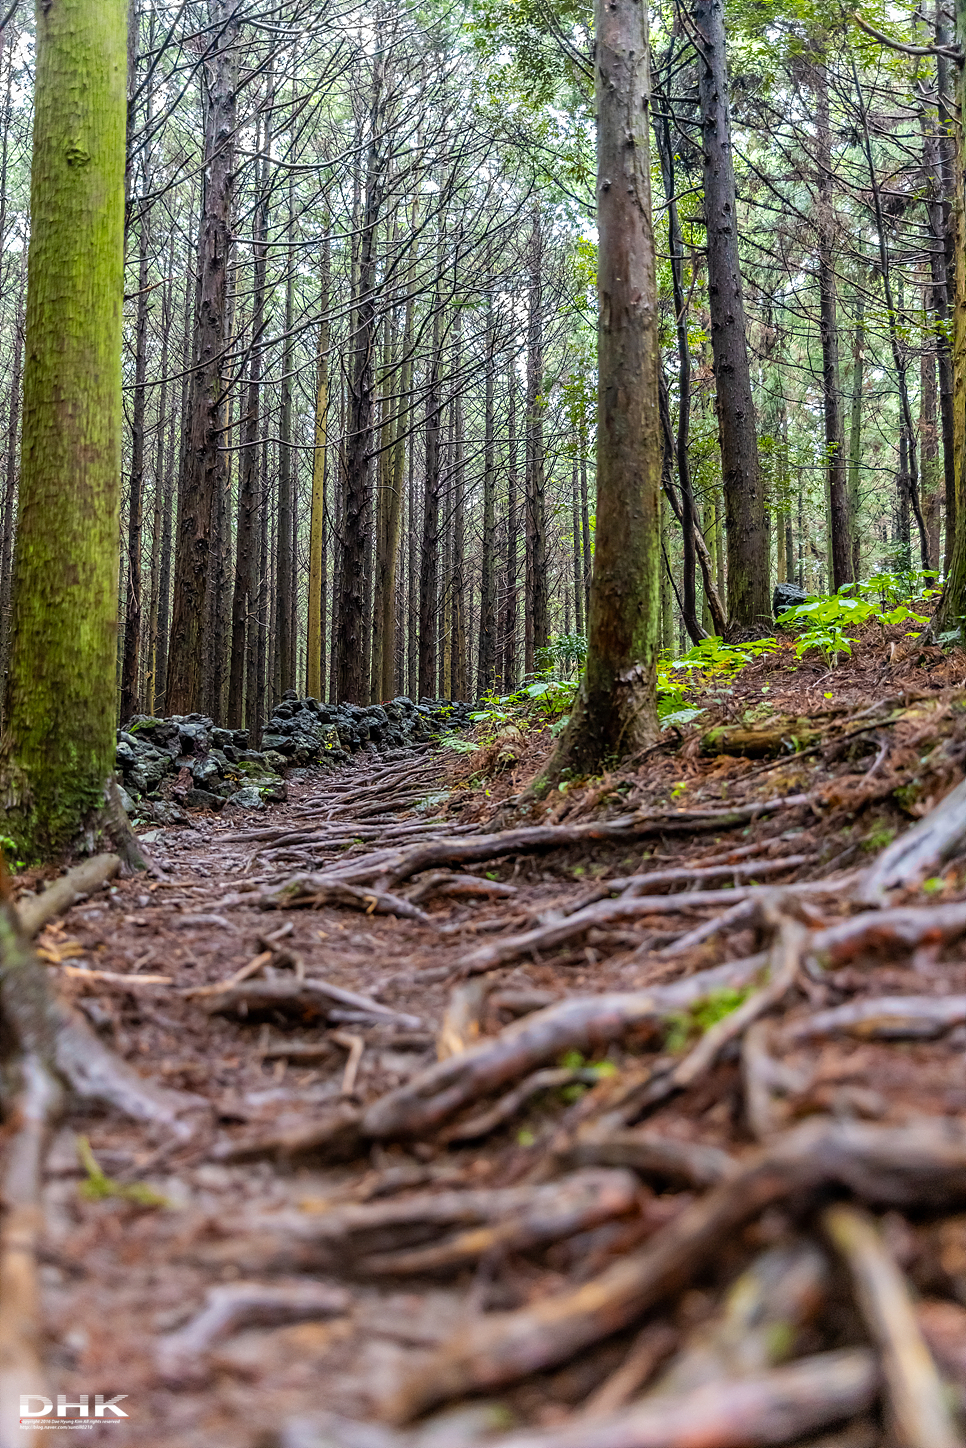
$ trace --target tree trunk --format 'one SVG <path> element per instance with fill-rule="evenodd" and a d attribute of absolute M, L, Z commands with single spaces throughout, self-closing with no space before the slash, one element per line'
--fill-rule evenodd
<path fill-rule="evenodd" d="M 834 216 L 832 202 L 831 139 L 828 80 L 824 60 L 813 65 L 816 106 L 818 270 L 820 306 L 820 326 L 823 366 L 822 380 L 829 510 L 832 586 L 833 592 L 854 580 L 847 486 L 843 409 L 840 376 L 834 242 Z"/>
<path fill-rule="evenodd" d="M 571 503 L 572 519 L 574 607 L 574 618 L 575 632 L 579 635 L 584 634 L 583 593 L 582 581 L 583 569 L 581 553 L 579 492 L 579 464 L 576 451 L 572 461 Z"/>
<path fill-rule="evenodd" d="M 530 269 L 528 309 L 525 538 L 526 545 L 525 632 L 525 673 L 532 673 L 536 666 L 536 655 L 549 642 L 546 539 L 543 414 L 545 403 L 542 393 L 543 379 L 542 287 L 543 243 L 539 209 L 534 208 L 529 263 Z"/>
<path fill-rule="evenodd" d="M 315 422 L 310 527 L 306 694 L 321 701 L 324 696 L 325 614 L 324 580 L 326 567 L 325 548 L 327 415 L 328 411 L 330 323 L 329 318 L 330 296 L 331 240 L 327 231 L 323 249 L 320 307 L 322 314 L 317 352 Z"/>
<path fill-rule="evenodd" d="M 391 699 L 397 692 L 394 664 L 394 643 L 397 633 L 397 572 L 402 532 L 403 499 L 406 488 L 407 434 L 411 426 L 412 412 L 410 397 L 412 387 L 415 304 L 413 292 L 415 253 L 410 264 L 409 284 L 410 290 L 406 304 L 402 343 L 402 361 L 399 386 L 399 399 L 396 410 L 390 474 L 392 491 L 388 501 L 382 624 L 383 646 L 380 698 Z M 417 205 L 414 201 L 410 221 L 410 229 L 415 233 L 417 218 Z M 401 659 L 401 651 L 396 644 L 395 650 Z M 409 456 L 411 461 L 412 445 L 410 441 Z"/>
<path fill-rule="evenodd" d="M 293 569 L 294 545 L 293 455 L 292 449 L 294 286 L 296 259 L 293 233 L 295 221 L 294 174 L 290 172 L 288 206 L 288 253 L 286 266 L 284 332 L 282 352 L 281 404 L 279 430 L 279 474 L 276 547 L 277 604 L 276 609 L 276 650 L 279 691 L 282 695 L 294 688 Z"/>
<path fill-rule="evenodd" d="M 592 556 L 589 521 L 589 499 L 587 457 L 588 451 L 587 426 L 586 416 L 582 410 L 579 421 L 580 458 L 581 531 L 583 564 L 584 618 L 589 621 L 589 600 L 592 571 Z"/>
<path fill-rule="evenodd" d="M 480 619 L 477 676 L 480 695 L 496 688 L 497 644 L 495 469 L 494 440 L 494 327 L 493 294 L 491 289 L 488 296 L 485 352 L 482 547 L 480 582 Z"/>
<path fill-rule="evenodd" d="M 351 344 L 351 366 L 347 434 L 341 571 L 340 626 L 341 641 L 338 670 L 338 697 L 343 701 L 368 703 L 370 681 L 367 666 L 365 594 L 371 523 L 371 486 L 375 385 L 377 228 L 383 199 L 385 161 L 383 128 L 385 52 L 379 51 L 374 61 L 370 102 L 370 132 L 363 217 L 360 240 L 354 335 Z"/>
<path fill-rule="evenodd" d="M 517 685 L 517 599 L 518 577 L 518 493 L 516 407 L 516 376 L 511 363 L 507 376 L 508 408 L 507 518 L 506 529 L 506 592 L 503 627 L 504 641 L 503 688 L 506 693 L 514 692 Z"/>
<path fill-rule="evenodd" d="M 930 209 L 930 229 L 934 237 L 930 261 L 934 285 L 933 304 L 937 317 L 937 358 L 939 377 L 939 401 L 942 424 L 944 489 L 945 493 L 945 536 L 943 570 L 949 574 L 957 522 L 956 419 L 954 409 L 954 379 L 952 345 L 955 322 L 950 325 L 956 303 L 958 279 L 955 239 L 956 180 L 962 181 L 962 165 L 960 120 L 953 79 L 954 69 L 948 57 L 937 53 L 936 62 L 938 105 L 937 147 L 938 187 L 930 187 L 930 194 L 938 188 L 940 203 L 935 213 Z M 948 45 L 949 30 L 943 4 L 935 5 L 935 37 L 937 46 Z M 962 44 L 964 26 L 961 16 L 957 22 L 957 33 Z"/>
<path fill-rule="evenodd" d="M 250 625 L 246 665 L 246 726 L 249 731 L 251 749 L 258 749 L 264 721 L 267 717 L 266 702 L 269 663 L 270 521 L 268 473 L 268 423 L 265 419 L 256 497 L 255 528 L 258 539 L 258 558 L 257 581 Z"/>
<path fill-rule="evenodd" d="M 591 594 L 587 661 L 576 705 L 544 778 L 556 779 L 564 768 L 595 774 L 608 762 L 637 752 L 657 736 L 655 673 L 660 624 L 659 545 L 661 433 L 658 390 L 659 368 L 654 240 L 651 217 L 648 112 L 650 97 L 646 9 L 634 0 L 596 0 L 596 68 L 599 262 L 597 502 L 596 549 Z"/>
<path fill-rule="evenodd" d="M 231 638 L 227 716 L 228 727 L 236 729 L 253 724 L 253 671 L 249 666 L 249 632 L 254 626 L 254 594 L 257 571 L 259 492 L 258 456 L 265 317 L 269 194 L 268 156 L 271 142 L 271 108 L 274 96 L 273 73 L 270 69 L 267 84 L 263 119 L 256 130 L 256 149 L 262 154 L 253 229 L 254 266 L 248 394 L 242 421 L 236 525 L 236 557 L 232 599 Z M 247 708 L 245 695 L 246 673 L 250 676 Z"/>
<path fill-rule="evenodd" d="M 691 370 L 690 347 L 687 329 L 687 300 L 684 289 L 683 274 L 684 249 L 677 208 L 674 157 L 669 121 L 666 117 L 656 128 L 667 206 L 678 361 L 679 406 L 676 437 L 672 445 L 669 398 L 665 423 L 665 451 L 676 459 L 681 495 L 680 507 L 671 500 L 682 529 L 683 558 L 682 581 L 682 610 L 686 627 L 693 642 L 697 644 L 707 633 L 697 618 L 695 569 L 699 528 L 692 486 L 689 452 L 689 438 L 691 395 Z M 715 632 L 724 634 L 726 623 L 711 577 L 709 556 L 705 550 L 702 561 L 706 597 L 712 617 L 717 613 Z M 665 491 L 671 480 L 666 465 L 661 475 L 666 478 Z"/>
<path fill-rule="evenodd" d="M 418 549 L 419 527 L 415 471 L 415 451 L 414 442 L 411 438 L 408 458 L 407 481 L 408 505 L 407 651 L 406 693 L 412 700 L 418 696 L 418 683 L 420 620 Z"/>
<path fill-rule="evenodd" d="M 128 506 L 128 563 L 120 703 L 120 717 L 123 722 L 139 711 L 138 677 L 139 671 L 142 604 L 142 539 L 145 454 L 148 291 L 150 232 L 150 210 L 145 207 L 140 217 L 138 245 L 138 290 L 135 333 L 135 378 L 132 421 L 131 466 Z M 145 189 L 150 190 L 150 179 L 145 175 Z"/>
<path fill-rule="evenodd" d="M 898 329 L 898 317 L 902 309 L 902 298 L 896 300 L 893 291 L 880 188 L 873 155 L 868 110 L 862 98 L 862 90 L 857 90 L 863 130 L 863 142 L 869 174 L 877 232 L 880 267 L 887 314 L 890 343 L 900 396 L 900 453 L 905 438 L 905 468 L 900 463 L 900 476 L 905 478 L 905 491 L 900 487 L 900 510 L 909 504 L 914 514 L 919 534 L 922 566 L 928 567 L 928 542 L 920 503 L 916 465 L 915 438 L 907 382 L 907 359 L 903 352 Z M 854 60 L 851 67 L 858 88 L 858 79 Z"/>
<path fill-rule="evenodd" d="M 210 615 L 211 544 L 216 522 L 215 510 L 222 491 L 224 456 L 219 449 L 224 419 L 222 360 L 225 341 L 236 106 L 233 75 L 238 23 L 233 0 L 208 0 L 210 50 L 202 68 L 202 82 L 206 93 L 205 170 L 197 259 L 198 282 L 188 420 L 179 508 L 167 706 L 170 713 L 186 714 L 200 709 L 213 666 Z"/>
<path fill-rule="evenodd" d="M 452 426 L 452 486 L 453 490 L 451 568 L 451 608 L 450 697 L 465 700 L 470 695 L 467 661 L 467 621 L 469 613 L 471 625 L 472 605 L 467 610 L 465 566 L 465 468 L 463 407 L 460 389 L 460 371 L 462 360 L 462 317 L 458 310 L 454 323 L 452 358 L 453 379 Z"/>
<path fill-rule="evenodd" d="M 691 14 L 700 37 L 699 94 L 703 145 L 705 222 L 707 227 L 709 300 L 727 532 L 728 610 L 732 626 L 757 630 L 768 624 L 771 618 L 768 535 L 763 484 L 759 464 L 744 315 L 737 230 L 737 198 L 732 156 L 730 108 L 725 43 L 723 0 L 696 0 Z"/>
<path fill-rule="evenodd" d="M 858 293 L 856 300 L 855 325 L 853 335 L 852 374 L 852 388 L 849 445 L 848 482 L 848 495 L 853 553 L 853 578 L 861 578 L 861 530 L 859 526 L 862 424 L 862 405 L 865 333 L 864 326 L 864 298 Z"/>
<path fill-rule="evenodd" d="M 920 414 L 919 423 L 923 510 L 928 542 L 929 568 L 938 570 L 940 555 L 940 519 L 943 490 L 940 468 L 938 424 L 938 397 L 936 381 L 936 349 L 930 336 L 924 339 L 920 362 Z"/>
<path fill-rule="evenodd" d="M 342 522 L 344 509 L 345 439 L 346 400 L 344 386 L 339 387 L 339 428 L 337 444 L 334 450 L 337 461 L 332 473 L 332 494 L 330 516 L 333 521 L 332 577 L 329 659 L 329 699 L 334 702 L 338 700 L 339 661 L 341 652 L 340 611 L 342 564 L 342 545 L 343 535 Z"/>
<path fill-rule="evenodd" d="M 13 583 L 12 638 L 2 754 L 4 828 L 27 859 L 49 858 L 74 845 L 103 804 L 105 787 L 113 772 L 115 751 L 119 498 L 122 420 L 121 367 L 126 86 L 126 7 L 123 0 L 63 0 L 37 10 L 35 88 L 19 527 Z"/>
<path fill-rule="evenodd" d="M 425 400 L 425 450 L 422 533 L 420 556 L 419 597 L 418 696 L 435 696 L 436 680 L 439 592 L 439 530 L 440 474 L 439 440 L 440 418 L 439 377 L 441 337 L 441 303 L 437 293 Z"/>
<path fill-rule="evenodd" d="M 396 456 L 395 439 L 403 398 L 394 396 L 393 387 L 397 369 L 397 336 L 395 312 L 390 308 L 384 327 L 383 355 L 383 377 L 381 389 L 375 545 L 375 569 L 372 617 L 371 674 L 370 696 L 373 703 L 391 696 L 383 691 L 384 665 L 392 675 L 393 654 L 392 603 L 395 593 L 396 554 L 398 546 L 400 492 L 394 474 Z M 394 226 L 393 243 L 398 240 L 398 226 Z"/>
<path fill-rule="evenodd" d="M 14 324 L 14 350 L 9 405 L 5 468 L 2 551 L 0 555 L 0 691 L 5 692 L 9 652 L 11 620 L 10 616 L 13 550 L 16 531 L 17 459 L 22 382 L 24 313 L 26 274 L 22 255 L 20 274 L 20 292 Z"/>
<path fill-rule="evenodd" d="M 157 706 L 158 690 L 158 667 L 160 651 L 159 627 L 162 575 L 165 571 L 162 557 L 167 493 L 165 463 L 165 430 L 168 406 L 168 371 L 173 298 L 174 258 L 174 235 L 172 231 L 167 258 L 168 278 L 162 294 L 162 341 L 160 361 L 161 384 L 157 403 L 154 471 L 154 495 L 149 635 L 148 640 L 148 684 L 147 711 L 153 715 Z"/>

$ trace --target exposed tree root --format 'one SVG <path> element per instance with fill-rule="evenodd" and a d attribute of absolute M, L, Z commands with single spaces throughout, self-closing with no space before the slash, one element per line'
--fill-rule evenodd
<path fill-rule="evenodd" d="M 628 1325 L 672 1290 L 679 1289 L 733 1231 L 766 1208 L 794 1196 L 799 1207 L 806 1195 L 831 1184 L 846 1186 L 865 1199 L 888 1205 L 948 1205 L 959 1200 L 966 1189 L 966 1129 L 958 1120 L 929 1120 L 909 1128 L 883 1128 L 857 1123 L 810 1122 L 779 1139 L 676 1218 L 644 1248 L 623 1258 L 593 1280 L 515 1313 L 492 1314 L 467 1327 L 402 1387 L 386 1411 L 402 1422 L 438 1403 L 472 1392 L 485 1391 L 566 1360 L 582 1348 Z"/>
<path fill-rule="evenodd" d="M 52 882 L 40 895 L 20 901 L 16 908 L 23 934 L 29 939 L 38 934 L 46 924 L 81 898 L 91 893 L 117 875 L 122 863 L 117 854 L 101 854 L 83 861 Z"/>
<path fill-rule="evenodd" d="M 840 1204 L 828 1208 L 824 1216 L 825 1229 L 850 1268 L 856 1293 L 870 1336 L 882 1352 L 882 1368 L 893 1431 L 901 1448 L 962 1448 L 963 1438 L 956 1429 L 939 1375 L 922 1337 L 904 1279 L 891 1258 L 873 1221 L 864 1213 L 851 1206 Z"/>

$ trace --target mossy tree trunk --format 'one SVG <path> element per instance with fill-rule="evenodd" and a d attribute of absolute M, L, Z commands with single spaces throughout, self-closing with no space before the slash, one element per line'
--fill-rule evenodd
<path fill-rule="evenodd" d="M 565 767 L 581 774 L 596 772 L 607 762 L 636 752 L 657 737 L 655 670 L 660 628 L 660 509 L 661 443 L 654 242 L 651 211 L 648 124 L 647 10 L 644 0 L 596 0 L 596 70 L 598 133 L 598 367 L 597 524 L 589 613 L 587 662 L 575 708 L 542 781 L 558 779 Z"/>
<path fill-rule="evenodd" d="M 29 859 L 50 857 L 74 845 L 99 813 L 114 765 L 121 441 L 121 333 L 127 56 L 125 0 L 49 0 L 38 8 L 21 478 L 1 780 L 6 829 Z"/>

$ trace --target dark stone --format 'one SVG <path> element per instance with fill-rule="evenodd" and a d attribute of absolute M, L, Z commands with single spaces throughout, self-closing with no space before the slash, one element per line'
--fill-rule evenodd
<path fill-rule="evenodd" d="M 275 732 L 266 731 L 262 738 L 263 749 L 266 751 L 271 750 L 275 750 L 281 753 L 287 752 L 286 746 L 290 745 L 287 737 Z"/>
<path fill-rule="evenodd" d="M 214 794 L 204 789 L 192 788 L 185 792 L 182 802 L 186 808 L 209 808 L 217 812 L 224 808 L 225 798 Z"/>
<path fill-rule="evenodd" d="M 189 720 L 180 723 L 179 728 L 180 754 L 187 756 L 199 756 L 207 753 L 209 746 L 209 734 L 203 722 Z"/>
<path fill-rule="evenodd" d="M 778 583 L 774 589 L 773 600 L 773 611 L 776 616 L 788 609 L 798 606 L 806 601 L 807 595 L 805 591 L 793 583 Z"/>

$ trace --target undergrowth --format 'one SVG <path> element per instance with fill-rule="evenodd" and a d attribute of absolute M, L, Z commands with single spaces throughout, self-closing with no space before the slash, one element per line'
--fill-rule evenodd
<path fill-rule="evenodd" d="M 841 657 L 850 657 L 857 638 L 851 630 L 873 622 L 883 628 L 907 623 L 925 625 L 929 616 L 917 610 L 940 592 L 935 571 L 911 569 L 879 572 L 863 582 L 845 585 L 834 594 L 809 596 L 805 602 L 781 613 L 776 620 L 776 635 L 730 645 L 718 636 L 706 638 L 678 657 L 662 650 L 657 667 L 657 709 L 662 728 L 682 727 L 697 720 L 705 710 L 697 698 L 717 688 L 726 692 L 743 669 L 760 659 L 786 653 L 799 660 L 812 653 L 821 653 L 830 669 L 836 667 Z M 442 737 L 443 746 L 457 753 L 472 754 L 498 746 L 501 740 L 520 739 L 533 731 L 548 730 L 555 737 L 568 723 L 587 649 L 585 636 L 565 633 L 537 653 L 538 670 L 527 677 L 521 688 L 507 695 L 485 692 L 471 718 L 476 727 L 474 740 L 455 734 Z M 916 639 L 920 631 L 912 629 L 903 636 Z"/>

